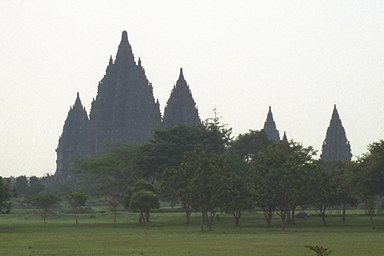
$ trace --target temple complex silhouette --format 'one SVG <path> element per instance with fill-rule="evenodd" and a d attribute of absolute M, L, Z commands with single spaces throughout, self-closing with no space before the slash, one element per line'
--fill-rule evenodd
<path fill-rule="evenodd" d="M 161 116 L 159 101 L 154 98 L 152 85 L 148 80 L 139 57 L 136 63 L 128 37 L 127 32 L 123 31 L 115 59 L 111 56 L 104 76 L 99 83 L 97 97 L 93 99 L 89 116 L 82 103 L 78 92 L 74 105 L 70 107 L 56 151 L 57 153 L 56 170 L 55 177 L 65 177 L 69 176 L 75 160 L 100 155 L 107 152 L 111 147 L 117 144 L 139 144 L 147 142 L 152 138 L 154 131 L 159 128 L 168 128 L 178 125 L 186 125 L 197 126 L 201 124 L 197 107 L 188 84 L 184 77 L 182 68 L 165 107 L 163 116 Z M 322 158 L 326 160 L 350 160 L 352 156 L 350 146 L 336 108 L 335 106 L 323 146 Z M 271 107 L 270 107 L 263 127 L 268 139 L 273 142 L 280 141 L 280 136 L 273 118 Z M 282 140 L 288 141 L 285 132 Z"/>

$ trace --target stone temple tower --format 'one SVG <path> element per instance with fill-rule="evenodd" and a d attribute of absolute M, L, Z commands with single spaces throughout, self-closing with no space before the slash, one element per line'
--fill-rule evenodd
<path fill-rule="evenodd" d="M 163 127 L 166 128 L 172 127 L 178 125 L 196 126 L 201 124 L 197 108 L 188 85 L 184 77 L 182 68 L 181 67 L 178 80 L 172 90 L 171 94 L 164 111 L 163 122 Z"/>
<path fill-rule="evenodd" d="M 337 110 L 336 105 L 334 107 L 330 124 L 327 130 L 326 137 L 324 141 L 322 146 L 322 150 L 321 159 L 325 161 L 347 161 L 351 160 L 352 155 L 349 141 L 347 139 L 346 134 Z"/>
<path fill-rule="evenodd" d="M 148 80 L 139 58 L 136 64 L 131 46 L 128 41 L 127 31 L 123 31 L 121 41 L 119 45 L 115 61 L 111 57 L 104 76 L 99 83 L 97 97 L 92 103 L 92 107 L 90 116 L 92 147 L 92 152 L 96 155 L 104 153 L 111 146 L 122 143 L 133 144 L 137 144 L 145 142 L 152 138 L 153 131 L 161 126 L 161 116 L 158 102 L 154 100 L 152 84 Z"/>
<path fill-rule="evenodd" d="M 68 113 L 67 118 L 64 125 L 62 134 L 59 140 L 58 148 L 56 149 L 57 155 L 57 164 L 56 175 L 60 177 L 66 177 L 70 176 L 70 171 L 73 165 L 74 160 L 79 159 L 87 158 L 90 154 L 89 120 L 87 113 L 80 100 L 79 93 L 77 93 L 77 97 L 74 105 L 70 109 Z"/>
<path fill-rule="evenodd" d="M 273 115 L 271 110 L 271 106 L 269 106 L 269 110 L 267 116 L 267 118 L 264 124 L 264 131 L 266 134 L 269 141 L 275 142 L 280 141 L 280 137 L 279 132 L 276 127 L 275 120 L 274 122 Z"/>

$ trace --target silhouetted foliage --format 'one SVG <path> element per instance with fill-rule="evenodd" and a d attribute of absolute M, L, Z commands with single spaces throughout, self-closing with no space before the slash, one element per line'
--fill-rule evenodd
<path fill-rule="evenodd" d="M 84 210 L 85 205 L 88 198 L 89 197 L 85 194 L 81 192 L 73 192 L 68 195 L 68 201 L 75 216 L 75 220 L 77 225 L 78 223 L 78 214 L 82 213 Z"/>
<path fill-rule="evenodd" d="M 10 189 L 9 180 L 7 180 L 0 176 L 0 213 L 8 213 L 10 212 L 11 206 L 10 198 L 12 194 L 11 190 Z"/>
<path fill-rule="evenodd" d="M 139 223 L 144 224 L 149 223 L 150 221 L 150 210 L 153 209 L 158 209 L 160 206 L 159 200 L 157 196 L 152 192 L 150 191 L 141 190 L 134 192 L 131 198 L 130 205 L 131 210 L 139 211 Z"/>
<path fill-rule="evenodd" d="M 55 205 L 60 202 L 61 199 L 57 195 L 49 193 L 40 193 L 42 194 L 35 195 L 28 198 L 27 197 L 27 202 L 28 202 L 34 207 L 39 210 L 41 217 L 43 218 L 44 224 L 47 224 L 46 220 L 49 215 L 50 214 L 53 207 Z"/>

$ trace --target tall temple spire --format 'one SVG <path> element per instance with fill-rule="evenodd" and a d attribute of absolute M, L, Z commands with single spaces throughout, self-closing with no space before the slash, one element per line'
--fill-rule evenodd
<path fill-rule="evenodd" d="M 277 130 L 275 122 L 273 118 L 272 109 L 271 111 L 271 106 L 269 106 L 269 110 L 267 116 L 267 118 L 264 124 L 264 130 L 267 136 L 268 140 L 275 142 L 279 141 L 280 139 L 279 131 Z"/>
<path fill-rule="evenodd" d="M 163 123 L 163 127 L 167 128 L 172 127 L 178 125 L 190 125 L 194 126 L 196 125 L 200 125 L 201 123 L 196 105 L 189 87 L 184 77 L 182 68 L 181 67 L 178 79 L 171 93 L 170 97 L 167 102 L 164 112 Z"/>
<path fill-rule="evenodd" d="M 322 150 L 321 158 L 325 161 L 347 161 L 351 160 L 352 155 L 349 141 L 347 139 L 344 127 L 343 126 L 335 103 L 331 119 L 330 124 L 327 130 L 326 137 L 323 143 Z"/>
<path fill-rule="evenodd" d="M 110 60 L 105 77 L 100 81 L 96 98 L 92 103 L 90 118 L 92 139 L 93 143 L 92 150 L 95 155 L 105 153 L 109 146 L 123 143 L 132 144 L 144 143 L 152 138 L 154 130 L 161 126 L 161 115 L 159 107 L 156 103 L 154 98 L 152 85 L 149 82 L 141 65 L 141 58 L 136 65 L 131 46 L 129 43 L 127 32 L 123 31 L 114 64 Z"/>

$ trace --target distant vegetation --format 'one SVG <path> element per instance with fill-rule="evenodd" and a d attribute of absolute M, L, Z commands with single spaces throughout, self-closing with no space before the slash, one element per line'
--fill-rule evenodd
<path fill-rule="evenodd" d="M 296 224 L 296 218 L 306 218 L 308 208 L 320 216 L 322 226 L 328 225 L 327 216 L 328 210 L 333 209 L 340 211 L 340 221 L 347 221 L 346 209 L 364 208 L 372 228 L 376 227 L 374 216 L 382 202 L 382 196 L 384 192 L 384 140 L 368 146 L 368 152 L 355 161 L 347 162 L 324 162 L 317 159 L 315 150 L 292 141 L 269 142 L 263 131 L 250 131 L 234 139 L 231 135 L 231 129 L 221 123 L 219 118 L 215 117 L 204 122 L 202 126 L 194 127 L 180 126 L 156 131 L 152 140 L 145 145 L 119 145 L 106 154 L 96 158 L 79 161 L 72 175 L 66 180 L 58 180 L 53 175 L 42 178 L 21 176 L 14 178 L 0 179 L 0 211 L 7 214 L 11 209 L 12 196 L 21 205 L 27 205 L 39 210 L 45 223 L 57 205 L 64 205 L 74 214 L 76 223 L 79 223 L 78 217 L 92 207 L 86 205 L 89 198 L 102 200 L 112 214 L 115 224 L 120 210 L 125 209 L 138 212 L 138 222 L 144 225 L 151 223 L 151 211 L 158 209 L 161 202 L 169 202 L 171 206 L 176 206 L 184 211 L 185 223 L 190 223 L 192 213 L 198 213 L 201 231 L 212 231 L 215 225 L 219 223 L 220 215 L 226 213 L 233 217 L 233 226 L 241 226 L 243 215 L 256 210 L 261 211 L 268 227 L 278 216 L 282 230 Z"/>

